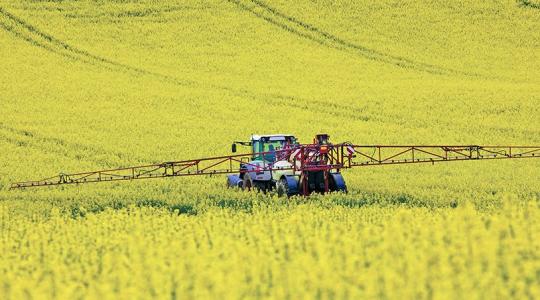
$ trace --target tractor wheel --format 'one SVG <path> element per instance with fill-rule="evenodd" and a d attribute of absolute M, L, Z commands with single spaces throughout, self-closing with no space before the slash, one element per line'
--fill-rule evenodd
<path fill-rule="evenodd" d="M 343 178 L 341 174 L 339 173 L 329 173 L 329 190 L 332 192 L 342 192 L 347 193 L 347 187 Z"/>
<path fill-rule="evenodd" d="M 242 181 L 238 175 L 228 175 L 227 178 L 227 187 L 230 188 L 235 188 L 242 187 Z"/>
<path fill-rule="evenodd" d="M 279 197 L 288 196 L 289 194 L 289 187 L 286 178 L 281 178 L 280 180 L 276 182 L 276 189 L 278 196 Z"/>

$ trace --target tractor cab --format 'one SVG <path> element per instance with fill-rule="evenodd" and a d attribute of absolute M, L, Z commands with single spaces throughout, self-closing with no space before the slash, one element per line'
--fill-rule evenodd
<path fill-rule="evenodd" d="M 276 155 L 275 151 L 283 149 L 288 146 L 297 145 L 297 140 L 294 136 L 290 135 L 282 134 L 277 134 L 275 135 L 252 135 L 251 139 L 251 143 L 253 156 L 252 160 L 263 160 L 269 162 L 276 162 Z"/>
<path fill-rule="evenodd" d="M 297 139 L 293 135 L 287 134 L 273 134 L 271 135 L 252 135 L 250 142 L 234 142 L 232 146 L 232 152 L 236 152 L 236 143 L 245 146 L 250 146 L 252 153 L 252 160 L 255 161 L 259 160 L 269 162 L 276 162 L 276 155 L 275 151 L 283 149 L 298 144 Z"/>

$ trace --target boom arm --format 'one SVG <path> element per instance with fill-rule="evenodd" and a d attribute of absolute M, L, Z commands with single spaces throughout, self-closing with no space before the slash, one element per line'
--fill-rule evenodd
<path fill-rule="evenodd" d="M 62 173 L 56 176 L 36 181 L 17 182 L 11 184 L 11 189 L 30 187 L 85 183 L 115 181 L 169 177 L 180 176 L 210 175 L 215 174 L 227 174 L 240 172 L 239 163 L 247 164 L 251 158 L 251 154 L 240 154 L 238 155 L 206 158 L 190 160 L 167 162 L 162 163 L 113 169 L 100 170 L 89 172 L 66 174 Z"/>
<path fill-rule="evenodd" d="M 417 163 L 452 161 L 495 159 L 524 158 L 529 158 L 540 157 L 540 146 L 481 146 L 475 145 L 461 146 L 428 145 L 384 146 L 346 145 L 348 153 L 353 153 L 353 157 L 346 159 L 349 167 L 394 164 Z"/>
<path fill-rule="evenodd" d="M 298 145 L 293 148 L 274 151 L 278 157 L 289 157 L 293 167 L 287 168 L 296 171 L 339 170 L 345 168 L 381 165 L 418 163 L 428 163 L 471 160 L 524 158 L 540 158 L 540 146 L 485 146 L 471 145 L 459 146 L 437 145 L 370 145 L 355 145 L 347 143 L 329 145 Z M 244 154 L 179 161 L 167 162 L 156 164 L 69 174 L 60 174 L 56 176 L 36 181 L 16 182 L 11 184 L 11 189 L 31 187 L 98 182 L 157 178 L 181 176 L 211 175 L 216 174 L 246 173 L 245 168 L 240 168 L 240 164 L 248 165 L 253 154 Z M 257 172 L 272 170 L 272 165 L 264 164 L 248 172 Z M 314 160 L 322 155 L 326 157 L 326 165 L 313 164 Z M 266 154 L 270 152 L 265 152 L 257 154 Z"/>

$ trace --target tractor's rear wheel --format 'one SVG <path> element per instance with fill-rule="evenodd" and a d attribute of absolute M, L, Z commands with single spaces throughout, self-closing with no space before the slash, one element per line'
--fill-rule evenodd
<path fill-rule="evenodd" d="M 342 192 L 347 193 L 347 187 L 345 182 L 344 179 L 340 173 L 329 173 L 329 188 L 330 192 Z"/>
<path fill-rule="evenodd" d="M 279 197 L 288 196 L 289 194 L 289 187 L 286 178 L 281 178 L 280 180 L 276 182 L 276 189 L 278 196 Z"/>

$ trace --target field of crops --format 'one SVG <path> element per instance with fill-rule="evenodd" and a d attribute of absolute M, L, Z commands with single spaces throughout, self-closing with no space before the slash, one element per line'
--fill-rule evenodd
<path fill-rule="evenodd" d="M 344 171 L 349 193 L 286 199 L 268 194 L 225 189 L 224 177 L 177 178 L 9 191 L 10 182 L 46 178 L 62 172 L 74 172 L 229 154 L 231 141 L 247 139 L 251 133 L 291 133 L 308 143 L 316 133 L 329 133 L 333 142 L 351 141 L 357 144 L 463 144 L 540 145 L 540 2 L 535 0 L 503 1 L 246 1 L 133 1 L 56 1 L 0 0 L 0 299 L 51 298 L 203 298 L 440 298 L 540 299 L 540 159 L 527 159 L 363 168 Z"/>

